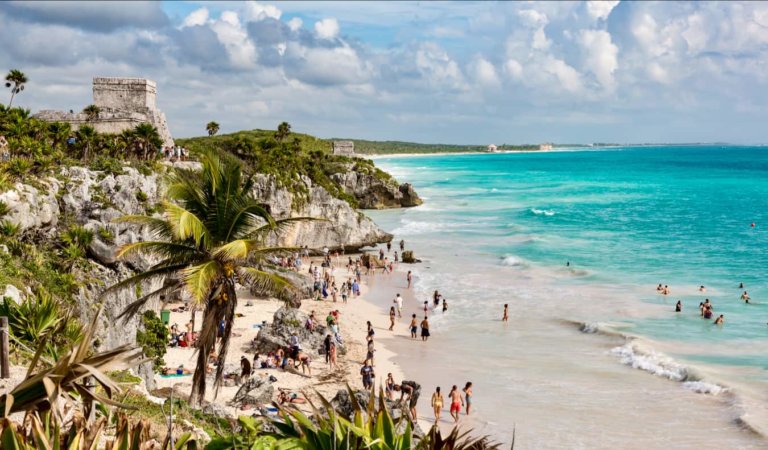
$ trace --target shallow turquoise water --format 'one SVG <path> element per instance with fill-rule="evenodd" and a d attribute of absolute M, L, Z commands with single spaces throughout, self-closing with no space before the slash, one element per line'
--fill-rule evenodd
<path fill-rule="evenodd" d="M 659 341 L 702 345 L 700 350 L 680 352 L 691 361 L 738 366 L 767 367 L 768 305 L 768 149 L 760 147 L 650 147 L 568 152 L 430 156 L 377 158 L 376 163 L 402 181 L 411 182 L 425 199 L 425 206 L 404 211 L 374 212 L 372 216 L 382 227 L 411 243 L 425 258 L 441 262 L 442 278 L 424 275 L 424 290 L 449 287 L 457 315 L 475 313 L 478 304 L 500 302 L 502 296 L 548 295 L 545 290 L 521 291 L 518 283 L 542 284 L 549 274 L 561 274 L 569 260 L 572 276 L 555 282 L 561 286 L 608 286 L 609 295 L 620 296 L 640 310 L 662 308 L 670 314 L 641 319 L 622 315 L 607 307 L 598 319 L 621 321 L 631 327 L 631 332 Z M 717 314 L 725 314 L 726 324 L 722 329 L 699 317 L 697 304 L 706 297 L 713 302 Z M 483 289 L 464 280 L 475 271 L 495 273 L 492 284 L 501 290 Z M 673 294 L 666 298 L 655 294 L 654 287 L 660 283 L 670 285 Z M 739 283 L 743 283 L 755 304 L 745 305 L 740 299 Z M 671 312 L 677 299 L 684 303 L 683 315 Z M 509 290 L 504 292 L 505 284 L 504 269 L 509 272 Z M 708 287 L 706 295 L 695 291 L 700 284 Z M 471 305 L 465 298 L 471 293 L 475 298 Z M 739 356 L 727 356 L 731 347 Z M 441 326 L 451 327 L 451 318 Z"/>

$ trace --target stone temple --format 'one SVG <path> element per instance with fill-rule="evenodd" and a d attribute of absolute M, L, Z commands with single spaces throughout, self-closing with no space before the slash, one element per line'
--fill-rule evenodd
<path fill-rule="evenodd" d="M 173 139 L 168 128 L 165 116 L 156 106 L 157 87 L 155 82 L 147 79 L 133 78 L 95 77 L 93 81 L 93 103 L 100 108 L 99 117 L 89 120 L 87 114 L 80 112 L 67 112 L 51 110 L 43 110 L 34 116 L 47 122 L 69 122 L 75 131 L 83 124 L 91 125 L 98 133 L 111 133 L 118 134 L 127 129 L 132 129 L 142 123 L 148 123 L 156 127 L 161 138 L 164 146 L 174 146 Z"/>

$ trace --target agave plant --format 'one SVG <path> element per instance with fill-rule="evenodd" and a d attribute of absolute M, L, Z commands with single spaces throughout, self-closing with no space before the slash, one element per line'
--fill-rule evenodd
<path fill-rule="evenodd" d="M 127 369 L 143 362 L 141 349 L 127 345 L 121 346 L 111 350 L 91 355 L 96 325 L 101 309 L 94 316 L 92 323 L 85 330 L 79 344 L 70 349 L 68 353 L 54 362 L 52 367 L 34 373 L 40 358 L 45 348 L 45 343 L 40 344 L 29 366 L 26 378 L 10 392 L 0 396 L 0 417 L 7 417 L 14 412 L 51 412 L 56 420 L 61 420 L 63 407 L 67 400 L 77 398 L 89 405 L 95 402 L 132 409 L 127 405 L 122 405 L 111 398 L 122 390 L 106 374 L 106 372 Z M 86 379 L 94 379 L 98 386 L 91 386 Z M 97 393 L 94 387 L 100 387 L 104 394 Z"/>
<path fill-rule="evenodd" d="M 32 295 L 28 296 L 19 304 L 7 298 L 0 300 L 0 316 L 6 316 L 9 320 L 10 335 L 15 342 L 35 349 L 42 345 L 46 355 L 57 360 L 62 350 L 77 343 L 82 334 L 82 328 L 70 311 L 49 293 L 41 289 L 37 289 Z M 34 353 L 33 349 L 30 353 Z"/>

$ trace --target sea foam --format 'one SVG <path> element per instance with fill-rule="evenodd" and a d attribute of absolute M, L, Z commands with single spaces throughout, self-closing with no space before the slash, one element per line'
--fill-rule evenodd
<path fill-rule="evenodd" d="M 531 208 L 530 211 L 531 212 L 536 215 L 553 216 L 557 213 L 556 212 L 552 210 L 546 210 L 534 208 Z"/>

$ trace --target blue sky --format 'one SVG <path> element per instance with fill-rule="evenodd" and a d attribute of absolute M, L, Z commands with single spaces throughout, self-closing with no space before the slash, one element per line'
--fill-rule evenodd
<path fill-rule="evenodd" d="M 184 2 L 2 2 L 0 8 L 0 71 L 18 67 L 31 79 L 17 103 L 32 109 L 80 109 L 91 102 L 90 79 L 94 76 L 139 76 L 158 81 L 159 103 L 175 136 L 200 135 L 210 119 L 221 123 L 222 132 L 271 127 L 288 120 L 296 130 L 322 136 L 452 143 L 714 142 L 765 143 L 765 121 L 768 101 L 768 3 L 760 2 L 446 2 Z"/>

